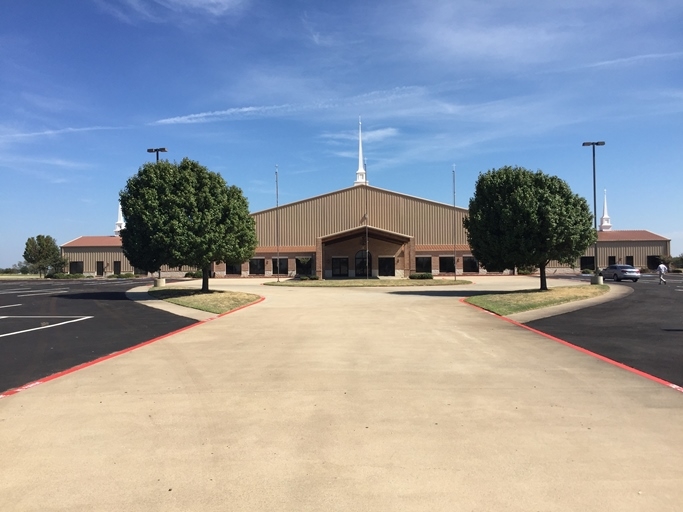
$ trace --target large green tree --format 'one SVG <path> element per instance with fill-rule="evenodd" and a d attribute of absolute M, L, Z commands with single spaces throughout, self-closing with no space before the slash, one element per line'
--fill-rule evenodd
<path fill-rule="evenodd" d="M 43 274 L 47 275 L 48 271 L 61 272 L 66 264 L 66 260 L 61 257 L 60 250 L 55 239 L 48 235 L 38 235 L 38 236 L 27 239 L 23 256 L 24 260 L 32 266 L 42 276 Z"/>
<path fill-rule="evenodd" d="M 540 274 L 540 290 L 547 290 L 546 267 L 551 260 L 571 265 L 596 239 L 597 235 L 592 225 L 592 216 L 587 200 L 573 193 L 565 181 L 557 177 L 547 175 L 540 171 L 535 172 L 519 167 L 505 166 L 479 175 L 464 224 L 473 255 L 489 271 L 499 271 L 524 266 L 538 267 Z"/>
<path fill-rule="evenodd" d="M 234 264 L 242 263 L 253 256 L 257 243 L 254 219 L 249 215 L 248 202 L 237 186 L 228 186 L 222 177 L 196 162 L 186 158 L 179 163 L 165 161 L 144 164 L 135 176 L 131 177 L 120 194 L 121 206 L 126 225 L 121 234 L 124 254 L 134 266 L 153 273 L 165 265 L 173 267 L 187 265 L 202 269 L 203 274 L 202 291 L 208 292 L 210 267 L 212 262 Z"/>

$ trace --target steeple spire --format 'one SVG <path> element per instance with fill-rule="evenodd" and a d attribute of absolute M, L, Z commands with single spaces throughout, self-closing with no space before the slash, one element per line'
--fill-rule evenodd
<path fill-rule="evenodd" d="M 358 165 L 358 169 L 356 173 L 356 181 L 354 182 L 354 186 L 359 185 L 367 185 L 366 173 L 363 155 L 362 140 L 362 134 L 361 119 L 359 115 L 359 150 Z"/>
<path fill-rule="evenodd" d="M 120 202 L 119 201 L 118 210 L 118 216 L 114 232 L 116 236 L 120 236 L 120 231 L 125 228 L 125 223 L 123 219 L 122 210 Z"/>
<path fill-rule="evenodd" d="M 610 218 L 608 214 L 607 205 L 606 189 L 605 188 L 604 193 L 603 214 L 601 218 L 599 229 L 601 231 L 609 231 L 612 227 L 610 222 Z"/>

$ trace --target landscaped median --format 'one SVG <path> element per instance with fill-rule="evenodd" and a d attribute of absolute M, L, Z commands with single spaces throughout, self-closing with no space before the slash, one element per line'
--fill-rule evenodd
<path fill-rule="evenodd" d="M 259 295 L 247 293 L 230 291 L 210 291 L 205 293 L 198 289 L 163 287 L 151 288 L 148 292 L 153 298 L 165 301 L 182 306 L 212 313 L 219 314 L 225 313 L 253 303 L 257 301 L 261 298 Z"/>
<path fill-rule="evenodd" d="M 278 282 L 274 281 L 264 283 L 265 285 L 272 286 L 311 287 L 412 287 L 462 285 L 467 285 L 472 284 L 470 281 L 458 279 L 400 279 L 396 278 L 386 279 L 380 279 L 374 278 L 366 279 L 360 278 L 342 279 L 309 280 L 289 279 L 289 278 Z"/>
<path fill-rule="evenodd" d="M 518 313 L 601 296 L 608 292 L 609 285 L 580 285 L 552 288 L 546 291 L 536 290 L 528 290 L 498 293 L 494 292 L 473 296 L 466 299 L 468 303 L 502 316 L 506 316 Z"/>

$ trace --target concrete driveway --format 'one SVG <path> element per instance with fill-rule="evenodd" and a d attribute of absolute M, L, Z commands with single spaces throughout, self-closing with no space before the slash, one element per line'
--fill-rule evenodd
<path fill-rule="evenodd" d="M 676 511 L 683 501 L 683 394 L 599 360 L 459 302 L 463 289 L 423 289 L 425 293 L 398 293 L 396 289 L 306 289 L 261 287 L 253 280 L 226 280 L 215 286 L 261 293 L 266 301 L 7 398 L 0 400 L 0 509 L 16 511 L 78 510 L 129 511 L 370 511 L 407 510 L 414 511 Z M 469 289 L 535 288 L 539 280 L 520 276 L 512 278 L 479 278 Z"/>

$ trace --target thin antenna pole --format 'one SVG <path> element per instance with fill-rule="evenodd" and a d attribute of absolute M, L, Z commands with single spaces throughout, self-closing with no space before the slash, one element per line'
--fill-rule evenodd
<path fill-rule="evenodd" d="M 276 234 L 277 262 L 277 282 L 281 281 L 280 280 L 280 236 L 279 213 L 279 194 L 278 171 L 278 166 L 276 163 L 275 170 L 276 199 Z"/>
<path fill-rule="evenodd" d="M 453 204 L 454 208 L 453 219 L 453 243 L 454 265 L 454 280 L 457 280 L 457 245 L 456 238 L 457 228 L 456 223 L 457 225 L 456 194 L 456 185 L 455 164 L 453 164 L 452 170 L 453 192 Z"/>
<path fill-rule="evenodd" d="M 366 209 L 365 218 L 366 256 L 366 279 L 369 279 L 370 270 L 369 251 L 369 238 L 368 227 L 369 221 L 368 196 L 367 163 L 364 159 L 363 165 L 363 169 L 365 172 L 365 195 Z"/>

